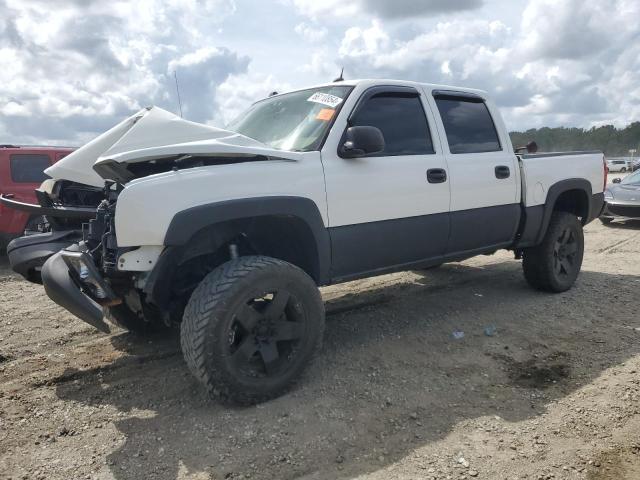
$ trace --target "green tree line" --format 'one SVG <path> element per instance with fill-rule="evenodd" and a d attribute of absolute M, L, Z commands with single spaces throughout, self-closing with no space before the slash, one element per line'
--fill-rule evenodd
<path fill-rule="evenodd" d="M 511 132 L 510 136 L 514 147 L 523 146 L 532 140 L 536 141 L 540 152 L 555 152 L 575 150 L 599 150 L 604 152 L 606 156 L 612 157 L 621 156 L 629 156 L 629 149 L 638 149 L 637 157 L 640 153 L 640 122 L 633 122 L 621 130 L 611 125 L 607 125 L 588 129 L 563 127 L 531 129 L 523 132 Z"/>

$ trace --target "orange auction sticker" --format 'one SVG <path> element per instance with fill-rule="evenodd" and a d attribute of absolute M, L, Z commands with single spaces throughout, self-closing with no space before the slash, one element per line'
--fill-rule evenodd
<path fill-rule="evenodd" d="M 328 121 L 331 120 L 336 110 L 332 109 L 326 108 L 325 109 L 321 109 L 316 116 L 316 119 L 324 121 Z"/>

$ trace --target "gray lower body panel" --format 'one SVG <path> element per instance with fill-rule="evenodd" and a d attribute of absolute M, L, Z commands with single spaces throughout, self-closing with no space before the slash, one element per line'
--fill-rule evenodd
<path fill-rule="evenodd" d="M 493 245 L 501 245 L 513 242 L 519 224 L 521 208 L 520 204 L 509 204 L 497 206 L 451 212 L 451 227 L 447 249 L 447 254 L 452 255 L 461 252 L 479 249 Z"/>
<path fill-rule="evenodd" d="M 340 281 L 388 272 L 428 266 L 509 246 L 514 240 L 519 223 L 521 207 L 518 203 L 499 206 L 373 222 L 330 228 L 332 255 L 332 282 Z"/>
<path fill-rule="evenodd" d="M 439 258 L 445 254 L 449 232 L 449 213 L 436 214 L 351 225 L 331 228 L 330 233 L 332 249 L 332 277 L 337 278 L 348 277 L 392 266 L 416 262 L 431 258 Z"/>

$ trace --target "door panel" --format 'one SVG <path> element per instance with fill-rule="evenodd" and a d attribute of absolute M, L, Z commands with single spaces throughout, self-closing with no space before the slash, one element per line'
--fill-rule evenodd
<path fill-rule="evenodd" d="M 427 215 L 336 227 L 330 229 L 332 243 L 333 277 L 337 279 L 347 278 L 358 273 L 370 272 L 392 266 L 416 263 L 423 260 L 442 256 L 446 248 L 449 229 L 449 213 L 441 213 Z"/>
<path fill-rule="evenodd" d="M 516 204 L 503 205 L 451 212 L 451 225 L 450 236 L 447 249 L 448 253 L 455 253 L 495 246 L 504 246 L 514 239 L 520 216 L 520 206 Z M 504 219 L 518 219 L 515 222 Z"/>
<path fill-rule="evenodd" d="M 395 124 L 392 128 L 382 124 L 386 144 L 396 150 L 372 156 L 350 159 L 340 158 L 337 153 L 341 135 L 329 136 L 322 151 L 326 185 L 331 238 L 334 276 L 342 277 L 443 255 L 449 231 L 449 182 L 428 183 L 426 171 L 433 169 L 448 170 L 437 135 L 434 131 L 432 115 L 414 89 L 409 89 L 427 121 L 425 135 L 432 137 L 433 153 L 402 154 L 401 148 L 410 148 L 421 143 L 408 140 L 397 141 L 395 131 L 407 131 L 398 127 L 408 118 L 399 111 L 396 119 L 391 102 L 381 102 L 375 113 L 385 112 L 383 121 Z M 342 132 L 349 126 L 363 124 L 356 118 L 349 118 L 353 112 L 361 112 L 363 99 L 371 95 L 370 89 L 361 89 L 351 94 L 356 100 L 351 109 L 345 108 L 333 128 Z M 381 121 L 373 114 L 364 116 L 371 122 Z M 385 92 L 376 87 L 377 94 Z"/>
<path fill-rule="evenodd" d="M 501 138 L 493 120 L 498 115 L 492 115 L 491 110 L 480 96 L 472 94 L 434 91 L 431 99 L 435 104 L 435 109 L 439 114 L 437 120 L 439 129 L 443 132 L 443 140 L 446 159 L 449 168 L 451 195 L 451 233 L 447 253 L 453 253 L 510 243 L 518 225 L 520 213 L 519 201 L 520 181 L 517 158 L 511 151 L 508 139 Z"/>

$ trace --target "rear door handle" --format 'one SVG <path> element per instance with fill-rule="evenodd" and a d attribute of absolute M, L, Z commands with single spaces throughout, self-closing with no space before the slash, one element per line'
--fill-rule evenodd
<path fill-rule="evenodd" d="M 429 183 L 444 183 L 447 179 L 447 175 L 445 170 L 440 168 L 431 169 L 427 170 L 427 179 Z"/>
<path fill-rule="evenodd" d="M 510 177 L 510 170 L 508 166 L 504 166 L 503 165 L 499 166 L 495 166 L 495 175 L 497 179 L 505 179 Z"/>

